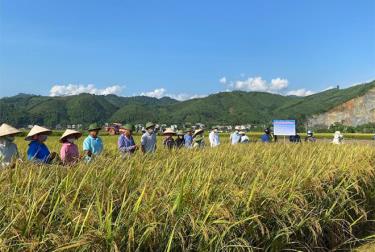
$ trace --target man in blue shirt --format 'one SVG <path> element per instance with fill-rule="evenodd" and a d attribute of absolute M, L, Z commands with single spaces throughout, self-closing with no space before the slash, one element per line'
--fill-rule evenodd
<path fill-rule="evenodd" d="M 85 154 L 85 158 L 86 162 L 90 162 L 95 156 L 100 155 L 103 150 L 103 143 L 101 139 L 98 135 L 101 128 L 102 127 L 99 127 L 97 123 L 94 123 L 89 126 L 88 132 L 89 130 L 89 136 L 84 140 L 83 145 L 83 149 Z"/>
<path fill-rule="evenodd" d="M 134 130 L 134 126 L 130 124 L 126 124 L 122 129 L 124 129 L 124 130 L 123 134 L 120 135 L 118 141 L 118 146 L 119 150 L 124 156 L 125 157 L 129 156 L 135 152 L 138 148 L 138 146 L 136 145 L 134 140 L 132 136 L 132 131 Z"/>
<path fill-rule="evenodd" d="M 262 135 L 261 138 L 261 142 L 266 143 L 270 143 L 272 140 L 271 132 L 269 128 L 267 128 L 263 131 L 266 133 Z"/>
<path fill-rule="evenodd" d="M 28 148 L 27 153 L 28 160 L 39 163 L 51 163 L 56 156 L 57 156 L 55 152 L 51 153 L 47 147 L 44 143 L 47 139 L 48 135 L 52 133 L 52 131 L 46 128 L 36 125 L 30 130 L 30 131 L 25 139 L 25 140 L 30 141 L 31 141 Z"/>
<path fill-rule="evenodd" d="M 193 139 L 192 134 L 192 130 L 193 129 L 189 128 L 186 130 L 186 134 L 184 136 L 184 144 L 186 148 L 192 148 Z"/>

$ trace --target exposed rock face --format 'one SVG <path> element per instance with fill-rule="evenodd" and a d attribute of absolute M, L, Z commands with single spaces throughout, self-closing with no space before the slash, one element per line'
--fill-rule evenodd
<path fill-rule="evenodd" d="M 319 125 L 330 126 L 336 122 L 341 123 L 345 125 L 352 126 L 356 126 L 372 122 L 375 123 L 375 88 L 373 88 L 364 95 L 360 97 L 352 99 L 328 111 L 328 112 L 317 115 L 312 116 L 309 120 L 309 125 L 315 126 Z"/>

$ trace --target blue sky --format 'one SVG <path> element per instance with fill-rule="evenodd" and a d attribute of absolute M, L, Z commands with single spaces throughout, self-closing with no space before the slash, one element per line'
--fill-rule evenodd
<path fill-rule="evenodd" d="M 327 1 L 270 0 L 249 1 L 81 1 L 0 0 L 0 96 L 10 96 L 21 92 L 45 95 L 62 95 L 86 92 L 102 94 L 111 93 L 127 96 L 142 94 L 159 97 L 165 95 L 183 99 L 228 90 L 265 91 L 277 93 L 305 95 L 338 85 L 345 87 L 357 83 L 375 79 L 375 0 L 344 1 L 333 0 Z"/>

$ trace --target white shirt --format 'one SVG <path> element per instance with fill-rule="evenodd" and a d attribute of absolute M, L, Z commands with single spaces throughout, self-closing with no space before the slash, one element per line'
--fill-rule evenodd
<path fill-rule="evenodd" d="M 0 168 L 8 166 L 11 162 L 13 158 L 17 158 L 18 156 L 18 152 L 17 145 L 8 141 L 4 139 L 0 139 Z"/>
<path fill-rule="evenodd" d="M 217 133 L 213 131 L 212 130 L 209 134 L 209 139 L 211 147 L 215 147 L 219 145 L 220 143 L 220 141 L 218 133 Z"/>
<path fill-rule="evenodd" d="M 240 139 L 241 143 L 248 143 L 250 141 L 248 136 L 244 135 L 242 136 L 241 137 L 241 141 Z"/>

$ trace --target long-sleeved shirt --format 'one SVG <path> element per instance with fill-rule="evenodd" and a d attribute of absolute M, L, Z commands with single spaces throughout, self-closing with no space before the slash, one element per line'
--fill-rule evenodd
<path fill-rule="evenodd" d="M 241 135 L 236 131 L 234 132 L 230 135 L 231 144 L 234 145 L 240 143 L 241 137 Z"/>
<path fill-rule="evenodd" d="M 151 133 L 147 132 L 143 134 L 141 138 L 141 145 L 143 146 L 145 153 L 152 153 L 156 151 L 156 144 L 157 140 L 156 139 L 156 133 L 149 134 Z"/>
<path fill-rule="evenodd" d="M 220 141 L 218 133 L 217 133 L 213 131 L 212 130 L 209 134 L 209 139 L 211 147 L 215 147 L 219 145 L 220 143 Z"/>
<path fill-rule="evenodd" d="M 103 151 L 103 143 L 101 139 L 102 138 L 97 137 L 95 138 L 90 135 L 84 140 L 83 145 L 83 149 L 84 151 L 88 151 L 92 153 L 92 155 L 98 155 Z M 92 156 L 91 157 L 87 155 L 86 157 L 85 155 L 85 160 L 86 162 L 90 162 L 92 160 Z"/>
<path fill-rule="evenodd" d="M 12 159 L 17 158 L 19 155 L 17 147 L 17 145 L 4 139 L 1 139 L 0 142 L 0 168 L 3 168 L 7 166 L 11 163 Z"/>
<path fill-rule="evenodd" d="M 184 136 L 184 143 L 186 148 L 192 148 L 193 141 L 193 137 L 191 135 L 187 134 Z"/>
<path fill-rule="evenodd" d="M 79 158 L 79 152 L 78 147 L 75 143 L 64 142 L 60 150 L 60 157 L 64 164 L 71 164 L 77 162 Z"/>
<path fill-rule="evenodd" d="M 136 148 L 136 145 L 134 140 L 132 136 L 129 137 L 129 138 L 122 134 L 121 134 L 118 139 L 118 148 L 120 152 L 124 154 L 129 155 L 135 152 Z"/>
<path fill-rule="evenodd" d="M 49 161 L 50 152 L 46 145 L 45 144 L 35 140 L 34 140 L 30 142 L 29 145 L 27 152 L 28 160 L 36 162 L 44 163 L 48 163 L 50 160 Z"/>

